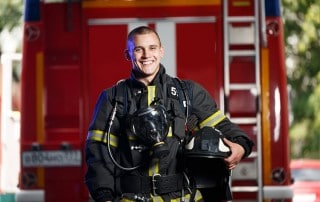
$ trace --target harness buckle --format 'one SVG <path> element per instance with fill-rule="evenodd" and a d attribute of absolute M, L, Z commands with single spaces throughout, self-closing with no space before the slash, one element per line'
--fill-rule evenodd
<path fill-rule="evenodd" d="M 162 177 L 161 176 L 160 174 L 153 174 L 152 177 L 152 192 L 155 197 L 157 195 L 156 190 L 158 189 L 156 185 L 157 179 L 158 177 Z"/>

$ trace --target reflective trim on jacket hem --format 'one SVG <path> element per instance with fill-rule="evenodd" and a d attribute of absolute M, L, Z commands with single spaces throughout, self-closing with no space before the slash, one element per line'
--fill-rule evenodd
<path fill-rule="evenodd" d="M 151 195 L 152 201 L 153 202 L 164 202 L 164 201 L 161 196 L 155 196 Z M 198 202 L 202 201 L 202 196 L 199 190 L 197 190 L 196 193 L 195 198 L 195 202 Z M 136 200 L 126 198 L 122 198 L 121 200 L 120 198 L 120 202 L 136 202 Z M 186 194 L 188 195 L 185 195 L 184 199 L 186 199 L 183 201 L 187 202 L 190 202 L 190 194 Z M 171 199 L 170 202 L 180 202 L 181 200 L 181 198 L 174 198 L 176 199 Z"/>

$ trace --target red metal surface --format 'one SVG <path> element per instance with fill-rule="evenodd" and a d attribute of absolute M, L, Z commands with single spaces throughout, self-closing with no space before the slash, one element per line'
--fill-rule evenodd
<path fill-rule="evenodd" d="M 290 175 L 289 162 L 290 158 L 288 158 L 289 150 L 289 127 L 288 123 L 289 119 L 287 86 L 286 72 L 285 63 L 284 64 L 285 59 L 284 48 L 283 27 L 282 22 L 280 18 L 267 18 L 267 24 L 270 22 L 277 22 L 281 30 L 277 34 L 273 35 L 268 35 L 268 48 L 270 53 L 269 57 L 270 71 L 270 122 L 271 125 L 270 132 L 272 142 L 270 142 L 272 150 L 271 153 L 272 157 L 277 157 L 272 159 L 271 165 L 273 169 L 278 168 L 283 168 L 285 172 L 285 180 L 282 184 L 290 184 L 291 177 Z M 278 184 L 275 181 L 274 184 Z"/>
<path fill-rule="evenodd" d="M 101 90 L 111 86 L 120 79 L 128 77 L 131 66 L 130 62 L 125 60 L 124 55 L 125 44 L 128 28 L 128 24 L 88 25 L 89 20 L 96 19 L 131 18 L 149 18 L 150 25 L 155 26 L 152 18 L 170 17 L 215 16 L 216 22 L 194 23 L 175 23 L 176 40 L 173 45 L 176 51 L 176 71 L 178 77 L 195 80 L 205 87 L 220 105 L 224 99 L 223 90 L 223 48 L 222 5 L 208 6 L 198 6 L 152 7 L 85 7 L 78 3 L 67 4 L 61 3 L 42 4 L 42 18 L 40 22 L 25 24 L 25 30 L 29 26 L 34 26 L 40 30 L 40 37 L 32 41 L 24 39 L 22 85 L 21 135 L 22 151 L 30 151 L 33 142 L 37 142 L 39 128 L 37 128 L 37 109 L 35 103 L 37 86 L 36 81 L 37 63 L 36 54 L 40 52 L 44 55 L 44 75 L 43 91 L 43 106 L 44 136 L 41 149 L 48 150 L 60 150 L 62 142 L 68 142 L 72 148 L 82 150 L 86 137 L 87 127 L 98 95 Z M 286 178 L 280 185 L 290 184 L 288 153 L 288 121 L 286 81 L 284 62 L 283 38 L 281 30 L 279 35 L 273 36 L 268 36 L 268 47 L 270 54 L 270 92 L 261 92 L 269 94 L 270 100 L 270 109 L 271 163 L 271 169 L 267 175 L 272 176 L 272 170 L 280 167 L 285 170 Z M 43 187 L 36 184 L 29 187 L 21 183 L 20 187 L 24 189 L 35 188 L 44 188 L 46 193 L 46 202 L 57 201 L 88 201 L 88 194 L 83 182 L 86 167 L 83 160 L 82 167 L 58 168 L 44 168 Z M 243 92 L 231 92 L 229 99 L 229 109 L 232 114 L 238 116 L 252 116 L 257 110 L 256 98 L 248 91 Z M 248 82 L 254 80 L 254 67 L 253 60 L 249 58 L 242 59 L 234 58 L 231 63 L 232 74 L 229 79 L 234 82 Z M 256 131 L 253 125 L 240 126 L 256 141 Z M 246 15 L 247 9 L 230 8 L 234 15 Z M 26 173 L 39 173 L 38 168 L 22 168 L 22 177 Z M 254 181 L 247 181 L 245 185 L 255 185 Z M 280 19 L 267 19 L 275 20 L 280 23 Z M 273 181 L 272 184 L 280 184 Z"/>

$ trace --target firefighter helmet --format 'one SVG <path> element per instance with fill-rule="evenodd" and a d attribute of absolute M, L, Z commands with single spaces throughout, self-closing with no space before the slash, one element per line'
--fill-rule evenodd
<path fill-rule="evenodd" d="M 185 146 L 185 148 L 184 153 L 185 157 L 190 157 L 211 158 L 224 158 L 230 155 L 230 148 L 226 145 L 225 144 L 223 140 L 223 134 L 218 129 L 210 127 L 204 127 L 193 134 L 189 139 L 189 140 Z"/>
<path fill-rule="evenodd" d="M 230 149 L 223 141 L 223 135 L 218 129 L 210 127 L 204 127 L 191 135 L 191 137 L 185 146 L 184 150 L 184 154 L 186 166 L 188 172 L 193 178 L 196 188 L 215 188 L 220 190 L 221 197 L 226 197 L 224 196 L 228 191 L 228 182 L 230 171 L 228 170 L 223 158 L 228 157 L 231 153 Z"/>

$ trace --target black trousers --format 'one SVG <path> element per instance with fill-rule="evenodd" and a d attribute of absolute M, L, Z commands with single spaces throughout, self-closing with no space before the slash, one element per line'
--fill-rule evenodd
<path fill-rule="evenodd" d="M 225 202 L 225 190 L 222 188 L 201 188 L 200 191 L 202 195 L 203 199 L 204 202 Z"/>

